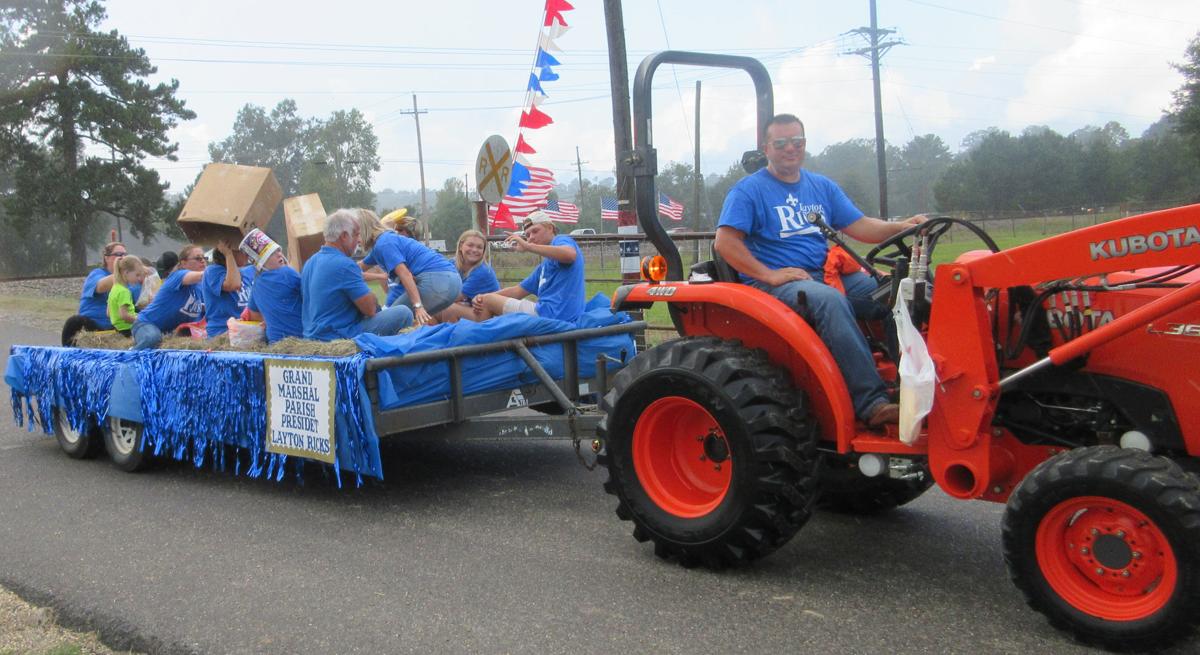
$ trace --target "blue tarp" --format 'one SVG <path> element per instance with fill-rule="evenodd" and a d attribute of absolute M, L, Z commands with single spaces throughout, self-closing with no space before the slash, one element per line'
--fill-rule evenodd
<path fill-rule="evenodd" d="M 4 379 L 10 385 L 14 418 L 20 426 L 28 415 L 30 431 L 37 423 L 47 434 L 52 432 L 52 407 L 59 406 L 75 429 L 104 424 L 110 415 L 143 423 L 144 445 L 157 455 L 191 460 L 199 467 L 207 460 L 224 469 L 225 446 L 234 446 L 249 454 L 249 475 L 282 478 L 287 457 L 265 452 L 266 415 L 263 359 L 270 358 L 334 361 L 338 389 L 336 418 L 337 446 L 335 465 L 340 471 L 382 478 L 377 435 L 372 420 L 372 410 L 362 384 L 365 363 L 369 357 L 391 356 L 629 322 L 626 314 L 614 314 L 594 298 L 591 309 L 576 324 L 521 315 L 502 316 L 480 324 L 466 322 L 425 328 L 394 337 L 360 336 L 355 340 L 363 352 L 344 358 L 292 357 L 247 353 L 159 350 L 125 351 L 13 346 Z M 380 372 L 380 409 L 388 409 L 449 398 L 448 364 L 440 362 L 394 368 Z M 463 359 L 464 394 L 515 387 L 537 380 L 515 353 L 497 353 Z M 616 335 L 579 341 L 578 353 L 580 377 L 594 375 L 596 355 L 603 353 L 623 363 L 635 354 L 631 335 Z M 554 344 L 530 348 L 537 359 L 555 379 L 563 377 L 562 345 Z"/>

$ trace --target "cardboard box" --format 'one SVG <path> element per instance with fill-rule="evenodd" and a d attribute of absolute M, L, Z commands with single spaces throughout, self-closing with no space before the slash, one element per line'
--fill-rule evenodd
<path fill-rule="evenodd" d="M 177 221 L 179 226 L 192 243 L 212 247 L 222 239 L 227 239 L 236 246 L 247 232 L 256 227 L 265 231 L 282 197 L 282 190 L 271 169 L 222 163 L 211 163 L 206 166 L 189 197 Z"/>
<path fill-rule="evenodd" d="M 324 230 L 326 214 L 317 193 L 284 199 L 284 213 L 287 232 L 287 255 L 290 265 L 298 271 L 302 269 L 303 263 L 324 245 Z"/>

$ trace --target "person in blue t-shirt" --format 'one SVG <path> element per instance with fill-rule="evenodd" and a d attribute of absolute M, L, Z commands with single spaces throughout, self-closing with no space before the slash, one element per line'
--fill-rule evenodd
<path fill-rule="evenodd" d="M 364 272 L 376 265 L 383 269 L 395 286 L 390 285 L 386 302 L 387 306 L 406 305 L 412 310 L 416 325 L 425 325 L 434 322 L 432 317 L 450 305 L 460 293 L 462 280 L 454 266 L 448 259 L 415 239 L 400 234 L 384 226 L 374 212 L 359 208 L 356 212 L 359 219 L 364 248 L 370 252 L 359 264 Z"/>
<path fill-rule="evenodd" d="M 327 217 L 324 231 L 325 245 L 305 262 L 301 276 L 302 318 L 304 338 L 326 341 L 353 337 L 365 332 L 386 336 L 393 335 L 413 323 L 413 313 L 407 306 L 398 305 L 381 310 L 374 295 L 366 285 L 361 270 L 351 257 L 360 243 L 360 226 L 358 218 L 352 210 L 340 209 Z"/>
<path fill-rule="evenodd" d="M 455 322 L 459 320 L 478 320 L 471 303 L 476 295 L 498 291 L 501 287 L 494 271 L 486 260 L 489 248 L 486 238 L 480 231 L 471 229 L 463 232 L 457 242 L 454 263 L 463 281 L 461 291 L 455 302 L 437 315 L 438 320 L 442 322 Z"/>
<path fill-rule="evenodd" d="M 198 286 L 203 277 L 206 261 L 202 247 L 189 243 L 178 252 L 178 264 L 165 278 L 150 304 L 137 314 L 137 319 L 131 327 L 135 350 L 156 348 L 160 344 L 164 333 L 170 333 L 181 324 L 198 320 L 204 313 L 203 301 Z"/>
<path fill-rule="evenodd" d="M 538 209 L 530 214 L 522 224 L 523 232 L 512 232 L 506 241 L 517 251 L 534 253 L 543 257 L 542 261 L 525 280 L 516 286 L 508 287 L 497 292 L 475 295 L 472 305 L 481 319 L 502 314 L 519 312 L 542 317 L 574 322 L 580 317 L 585 308 L 584 257 L 575 241 L 567 236 L 559 235 L 551 217 Z M 537 295 L 537 303 L 525 299 L 528 295 Z"/>
<path fill-rule="evenodd" d="M 890 403 L 867 342 L 856 324 L 856 307 L 861 315 L 870 311 L 867 301 L 876 284 L 868 274 L 860 272 L 843 277 L 846 296 L 825 283 L 823 272 L 828 246 L 814 219 L 821 218 L 830 226 L 861 242 L 876 243 L 926 220 L 922 214 L 896 223 L 865 216 L 836 184 L 824 176 L 802 170 L 806 142 L 804 126 L 794 114 L 779 114 L 767 121 L 763 140 L 768 166 L 741 180 L 727 194 L 719 221 L 714 248 L 739 273 L 743 281 L 774 296 L 799 313 L 799 292 L 804 292 L 806 313 L 843 373 L 857 416 L 872 428 L 899 421 L 898 405 Z M 863 318 L 881 318 L 878 313 Z"/>
<path fill-rule="evenodd" d="M 247 266 L 247 255 L 239 249 L 222 239 L 212 254 L 214 262 L 206 268 L 201 285 L 205 307 L 206 332 L 209 340 L 228 332 L 228 318 L 239 318 L 246 305 L 247 296 L 244 292 L 244 281 L 253 284 L 253 266 Z"/>
<path fill-rule="evenodd" d="M 267 343 L 272 343 L 287 337 L 302 337 L 304 333 L 302 317 L 301 276 L 289 266 L 281 251 L 276 248 L 263 262 L 261 271 L 257 273 L 248 304 L 251 320 L 262 320 L 265 324 L 265 334 Z"/>
<path fill-rule="evenodd" d="M 102 250 L 102 265 L 91 271 L 85 279 L 80 295 L 78 313 L 67 319 L 62 329 L 61 340 L 63 346 L 72 346 L 76 335 L 81 331 L 97 331 L 114 329 L 108 314 L 108 296 L 114 281 L 112 265 L 129 252 L 122 242 L 109 242 Z M 135 300 L 140 294 L 141 286 L 130 287 L 130 291 Z"/>

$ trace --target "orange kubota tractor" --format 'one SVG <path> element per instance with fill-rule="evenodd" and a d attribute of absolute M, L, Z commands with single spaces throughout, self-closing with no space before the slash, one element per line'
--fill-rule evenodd
<path fill-rule="evenodd" d="M 668 63 L 743 69 L 755 81 L 759 126 L 773 113 L 771 83 L 765 68 L 752 58 L 664 51 L 646 58 L 637 72 L 633 96 L 634 149 L 618 163 L 634 178 L 638 221 L 662 259 L 642 265 L 651 281 L 619 288 L 612 302 L 619 310 L 666 302 L 680 336 L 641 353 L 612 379 L 597 435 L 609 476 L 604 489 L 618 498 L 617 515 L 634 523 L 633 537 L 653 542 L 656 554 L 690 566 L 724 567 L 760 558 L 787 543 L 820 504 L 844 511 L 878 511 L 909 502 L 935 483 L 952 498 L 1006 503 L 1002 544 L 1011 576 L 1032 607 L 1085 642 L 1116 649 L 1151 648 L 1188 637 L 1200 619 L 1200 349 L 1200 205 L 1155 212 L 1088 227 L 1001 252 L 977 227 L 949 218 L 934 218 L 878 245 L 863 258 L 867 267 L 882 270 L 879 299 L 891 306 L 903 277 L 914 280 L 911 319 L 925 337 L 937 375 L 932 412 L 912 445 L 899 441 L 895 428 L 871 430 L 855 419 L 845 381 L 822 341 L 798 314 L 764 292 L 742 284 L 719 258 L 693 266 L 686 282 L 678 251 L 657 220 L 650 84 L 656 67 Z M 921 266 L 949 228 L 959 224 L 979 235 L 990 250 L 969 253 L 926 274 Z M 863 324 L 885 381 L 897 374 L 881 325 Z"/>

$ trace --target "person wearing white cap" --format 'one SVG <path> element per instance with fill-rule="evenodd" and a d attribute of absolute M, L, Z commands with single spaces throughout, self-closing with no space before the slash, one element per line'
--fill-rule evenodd
<path fill-rule="evenodd" d="M 521 313 L 572 322 L 582 314 L 585 306 L 584 257 L 575 241 L 566 235 L 557 235 L 557 229 L 552 220 L 545 212 L 538 210 L 529 214 L 522 225 L 522 232 L 512 232 L 505 242 L 518 251 L 534 253 L 543 257 L 542 261 L 525 280 L 518 285 L 505 288 L 497 292 L 477 295 L 473 298 L 473 306 L 481 319 L 508 313 Z M 537 295 L 537 303 L 525 299 L 528 295 Z"/>

